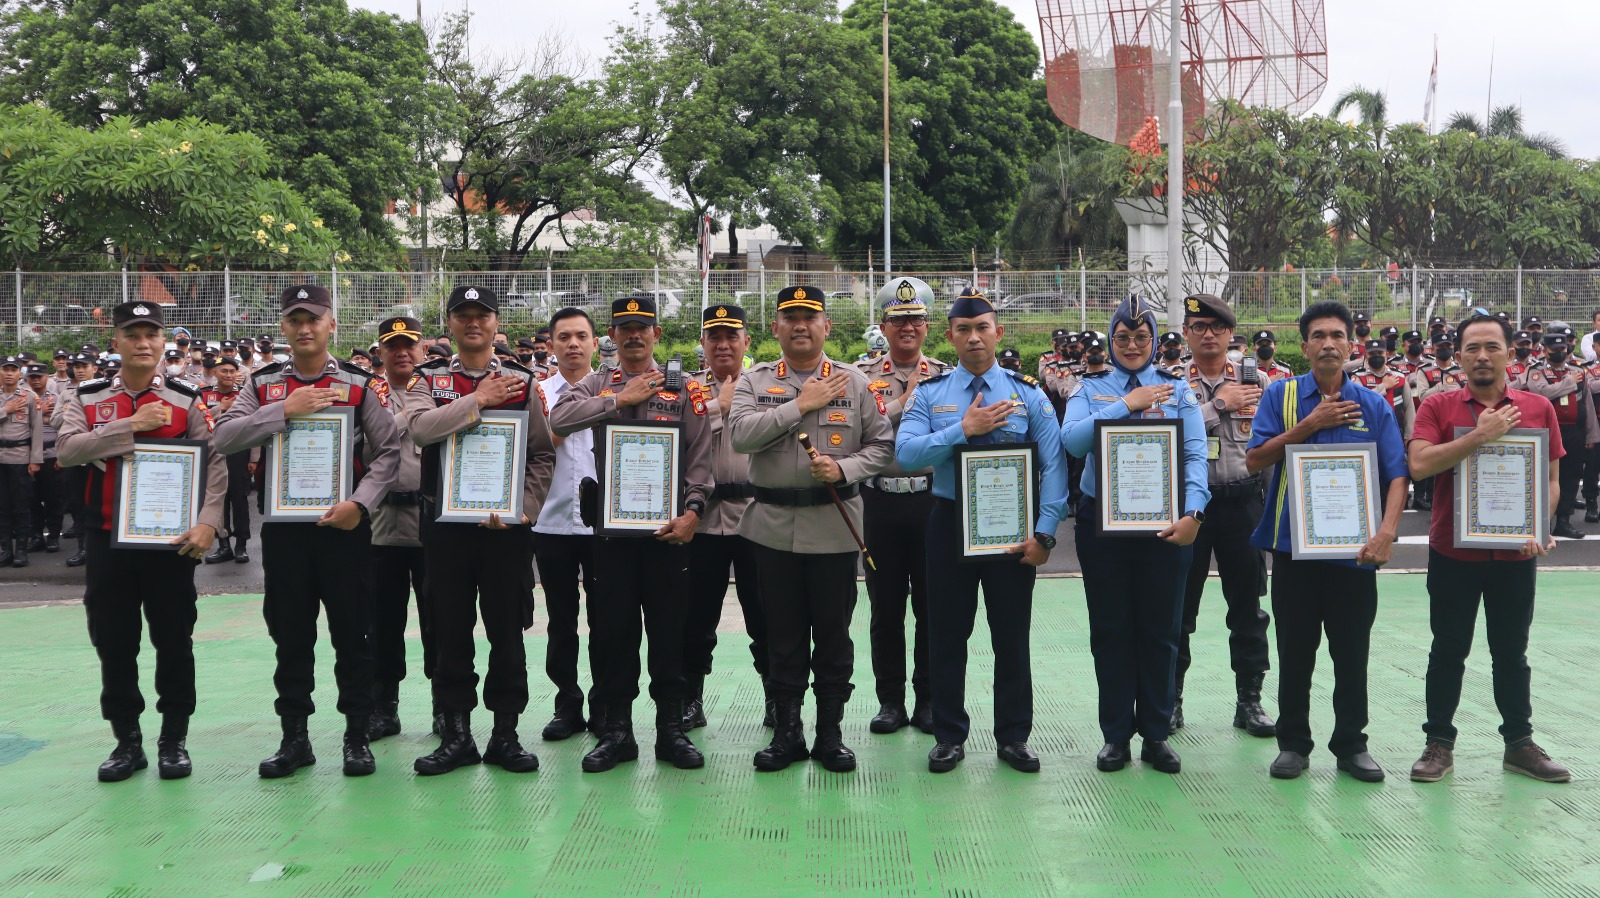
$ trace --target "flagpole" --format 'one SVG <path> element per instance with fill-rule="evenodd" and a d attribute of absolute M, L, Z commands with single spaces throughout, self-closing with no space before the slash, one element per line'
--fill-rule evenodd
<path fill-rule="evenodd" d="M 889 47 L 889 13 L 888 0 L 883 1 L 882 36 L 883 90 L 883 184 L 884 206 L 883 234 L 884 246 L 884 271 L 886 278 L 892 269 L 891 233 L 891 181 L 890 126 L 889 65 L 888 51 Z"/>
<path fill-rule="evenodd" d="M 1183 320 L 1182 291 L 1184 195 L 1183 161 L 1184 149 L 1181 67 L 1182 56 L 1181 25 L 1182 0 L 1170 0 L 1171 27 L 1168 120 L 1168 213 L 1167 312 L 1170 328 L 1180 331 Z"/>

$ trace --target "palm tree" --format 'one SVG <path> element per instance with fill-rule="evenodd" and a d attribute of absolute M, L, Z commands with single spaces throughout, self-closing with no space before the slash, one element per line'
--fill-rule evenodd
<path fill-rule="evenodd" d="M 1548 133 L 1528 134 L 1523 129 L 1523 114 L 1519 106 L 1514 104 L 1493 108 L 1486 126 L 1470 112 L 1456 112 L 1446 122 L 1446 130 L 1466 131 L 1481 136 L 1507 139 L 1544 153 L 1554 159 L 1566 158 L 1568 150 L 1563 141 Z"/>
<path fill-rule="evenodd" d="M 1360 85 L 1355 85 L 1338 97 L 1331 108 L 1330 118 L 1337 118 L 1346 108 L 1353 107 L 1358 113 L 1362 123 L 1375 126 L 1381 135 L 1387 120 L 1387 98 L 1384 92 L 1370 89 Z"/>
<path fill-rule="evenodd" d="M 1127 230 L 1113 207 L 1127 173 L 1128 155 L 1125 147 L 1092 139 L 1063 136 L 1054 147 L 1028 166 L 1028 179 L 1008 230 L 1008 245 L 1019 251 L 1067 257 L 1075 248 L 1088 252 L 1124 247 Z"/>

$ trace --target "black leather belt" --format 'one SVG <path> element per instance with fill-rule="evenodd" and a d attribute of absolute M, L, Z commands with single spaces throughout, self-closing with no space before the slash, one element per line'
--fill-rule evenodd
<path fill-rule="evenodd" d="M 31 446 L 31 439 L 11 440 L 0 439 L 0 449 L 7 448 L 17 448 Z"/>
<path fill-rule="evenodd" d="M 750 499 L 756 495 L 756 487 L 748 481 L 739 481 L 724 483 L 716 483 L 713 488 L 712 497 L 719 500 L 734 499 Z"/>
<path fill-rule="evenodd" d="M 777 489 L 754 486 L 753 490 L 755 500 L 762 503 L 788 507 L 810 507 L 832 504 L 832 497 L 826 488 Z M 843 500 L 855 497 L 859 492 L 859 484 L 852 483 L 846 486 L 836 487 L 839 498 Z"/>
<path fill-rule="evenodd" d="M 46 450 L 50 450 L 55 448 L 58 441 L 52 440 L 44 442 L 42 449 Z"/>
<path fill-rule="evenodd" d="M 1210 485 L 1209 490 L 1213 499 L 1233 499 L 1261 494 L 1262 484 L 1259 477 L 1253 477 L 1248 479 L 1230 483 Z"/>
<path fill-rule="evenodd" d="M 399 506 L 410 506 L 421 505 L 422 495 L 418 489 L 409 491 L 389 491 L 384 499 L 384 504 Z"/>

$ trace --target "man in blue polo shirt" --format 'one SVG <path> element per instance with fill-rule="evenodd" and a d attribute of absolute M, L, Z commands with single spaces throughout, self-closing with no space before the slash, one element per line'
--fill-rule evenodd
<path fill-rule="evenodd" d="M 1377 605 L 1376 569 L 1389 562 L 1408 487 L 1405 452 L 1393 408 L 1385 398 L 1350 379 L 1342 369 L 1351 349 L 1352 314 L 1342 303 L 1327 300 L 1308 307 L 1299 320 L 1303 354 L 1312 364 L 1311 372 L 1272 383 L 1261 397 L 1245 462 L 1252 473 L 1276 466 L 1269 476 L 1266 510 L 1252 537 L 1252 545 L 1272 552 L 1271 596 L 1280 668 L 1278 739 L 1280 754 L 1270 767 L 1271 776 L 1292 780 L 1307 768 L 1313 746 L 1309 721 L 1310 690 L 1317 649 L 1325 630 L 1337 682 L 1334 691 L 1335 726 L 1329 745 L 1340 769 L 1365 782 L 1381 782 L 1385 773 L 1367 751 L 1367 660 Z M 1384 507 L 1381 525 L 1353 560 L 1293 560 L 1290 513 L 1283 492 L 1287 474 L 1281 463 L 1290 444 L 1376 443 Z"/>

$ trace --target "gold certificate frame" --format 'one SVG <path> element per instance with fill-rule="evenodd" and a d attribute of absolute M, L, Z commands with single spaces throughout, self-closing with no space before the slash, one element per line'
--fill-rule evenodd
<path fill-rule="evenodd" d="M 1106 536 L 1151 536 L 1175 524 L 1184 513 L 1184 460 L 1183 421 L 1178 418 L 1122 421 L 1102 420 L 1095 422 L 1095 436 L 1100 534 Z"/>
<path fill-rule="evenodd" d="M 210 448 L 204 440 L 152 439 L 135 439 L 133 454 L 122 461 L 111 543 L 117 548 L 177 551 L 172 541 L 184 535 L 195 525 L 204 501 Z"/>

